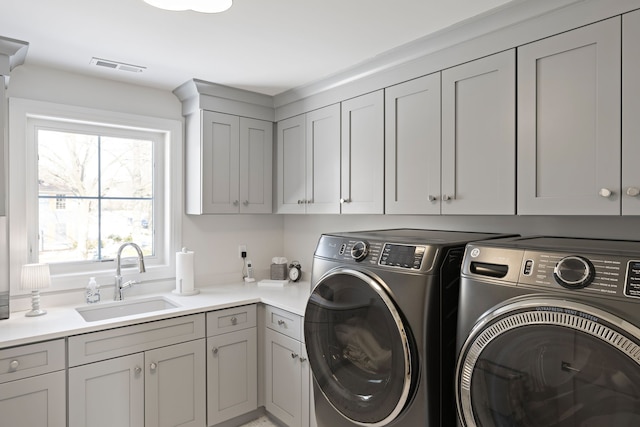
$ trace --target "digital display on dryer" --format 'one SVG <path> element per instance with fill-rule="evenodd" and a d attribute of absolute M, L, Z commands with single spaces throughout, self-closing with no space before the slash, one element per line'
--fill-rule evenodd
<path fill-rule="evenodd" d="M 394 244 L 385 243 L 379 263 L 381 265 L 389 266 L 412 269 L 420 269 L 425 252 L 425 246 L 418 246 Z"/>

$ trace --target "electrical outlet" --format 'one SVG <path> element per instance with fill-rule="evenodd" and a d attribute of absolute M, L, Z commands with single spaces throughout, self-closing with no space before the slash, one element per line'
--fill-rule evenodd
<path fill-rule="evenodd" d="M 238 246 L 238 257 L 242 259 L 243 258 L 242 254 L 245 253 L 245 258 L 247 254 L 247 246 L 242 244 Z"/>

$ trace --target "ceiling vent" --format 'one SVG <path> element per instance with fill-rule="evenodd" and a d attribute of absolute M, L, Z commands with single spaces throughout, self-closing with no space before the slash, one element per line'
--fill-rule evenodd
<path fill-rule="evenodd" d="M 89 63 L 96 66 L 116 70 L 125 71 L 138 73 L 144 71 L 146 67 L 129 64 L 108 60 L 93 57 Z"/>

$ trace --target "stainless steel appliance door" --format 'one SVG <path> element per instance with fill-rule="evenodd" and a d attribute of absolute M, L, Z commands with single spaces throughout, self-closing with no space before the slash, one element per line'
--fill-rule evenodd
<path fill-rule="evenodd" d="M 381 281 L 362 272 L 345 268 L 337 268 L 330 271 L 318 281 L 307 304 L 304 323 L 305 340 L 311 369 L 318 385 L 326 398 L 336 411 L 355 424 L 370 426 L 384 426 L 398 417 L 411 399 L 418 380 L 418 368 L 417 353 L 410 329 L 403 320 L 402 315 L 390 297 L 388 291 Z"/>
<path fill-rule="evenodd" d="M 585 304 L 556 298 L 529 297 L 514 300 L 484 316 L 476 325 L 462 348 L 457 366 L 456 391 L 459 418 L 463 426 L 499 427 L 594 426 L 640 426 L 640 330 L 633 325 L 609 313 Z"/>

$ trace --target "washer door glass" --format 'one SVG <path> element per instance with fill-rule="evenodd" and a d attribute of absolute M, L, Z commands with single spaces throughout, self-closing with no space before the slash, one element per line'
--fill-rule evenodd
<path fill-rule="evenodd" d="M 458 365 L 457 392 L 459 414 L 465 426 L 597 427 L 604 426 L 640 426 L 640 330 L 609 314 L 582 304 L 548 299 L 539 299 L 509 305 L 490 315 L 473 330 L 462 351 Z"/>
<path fill-rule="evenodd" d="M 306 308 L 304 324 L 305 340 L 311 368 L 318 385 L 327 399 L 336 410 L 356 424 L 375 426 L 386 425 L 398 416 L 410 399 L 417 376 L 417 363 L 413 359 L 416 354 L 409 330 L 384 287 L 370 277 L 358 271 L 340 268 L 333 270 L 322 278 L 313 290 Z"/>

